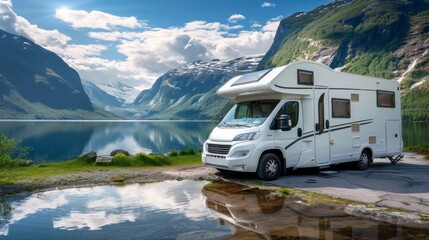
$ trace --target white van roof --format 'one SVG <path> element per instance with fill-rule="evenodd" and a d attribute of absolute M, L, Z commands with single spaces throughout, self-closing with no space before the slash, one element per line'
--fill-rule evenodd
<path fill-rule="evenodd" d="M 323 86 L 328 88 L 361 89 L 368 89 L 375 90 L 381 87 L 385 89 L 387 84 L 389 89 L 399 87 L 399 82 L 384 79 L 365 76 L 341 72 L 336 72 L 324 64 L 312 61 L 299 61 L 287 65 L 234 77 L 217 90 L 217 94 L 221 97 L 233 99 L 255 95 L 276 95 L 281 94 L 308 95 L 312 95 L 312 89 L 316 86 Z M 298 77 L 301 74 L 307 74 L 312 82 L 312 85 L 305 82 L 298 83 Z"/>

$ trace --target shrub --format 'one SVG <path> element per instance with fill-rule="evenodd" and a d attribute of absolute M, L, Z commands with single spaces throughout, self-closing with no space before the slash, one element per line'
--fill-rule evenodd
<path fill-rule="evenodd" d="M 188 155 L 195 155 L 195 150 L 193 146 L 189 146 L 187 150 Z"/>
<path fill-rule="evenodd" d="M 179 152 L 179 156 L 183 156 L 188 155 L 188 151 L 186 150 L 180 150 Z"/>
<path fill-rule="evenodd" d="M 138 165 L 142 164 L 146 166 L 161 166 L 170 164 L 170 160 L 164 156 L 160 154 L 154 154 L 148 155 L 143 153 L 139 153 L 134 156 L 135 161 L 141 163 Z"/>
<path fill-rule="evenodd" d="M 170 157 L 175 157 L 179 155 L 177 151 L 175 150 L 171 151 L 168 155 Z"/>
<path fill-rule="evenodd" d="M 12 138 L 8 138 L 5 134 L 1 133 L 0 136 L 0 167 L 8 167 L 27 166 L 32 164 L 32 162 L 27 160 L 15 160 L 17 159 L 22 158 L 26 158 L 31 148 L 29 147 L 25 147 L 21 146 Z M 17 158 L 14 160 L 13 158 Z"/>
<path fill-rule="evenodd" d="M 125 154 L 120 153 L 116 155 L 115 155 L 112 160 L 111 165 L 116 166 L 134 166 L 132 158 L 125 155 Z"/>

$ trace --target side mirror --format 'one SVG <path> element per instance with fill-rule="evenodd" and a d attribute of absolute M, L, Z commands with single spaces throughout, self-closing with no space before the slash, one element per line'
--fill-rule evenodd
<path fill-rule="evenodd" d="M 290 116 L 286 114 L 284 114 L 280 116 L 277 120 L 278 125 L 277 123 L 278 128 L 282 130 L 282 131 L 286 131 L 291 130 L 292 121 L 291 120 Z"/>

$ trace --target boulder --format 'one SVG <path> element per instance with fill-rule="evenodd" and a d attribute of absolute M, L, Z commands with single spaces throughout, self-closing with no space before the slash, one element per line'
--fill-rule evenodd
<path fill-rule="evenodd" d="M 98 156 L 96 160 L 96 163 L 111 163 L 113 158 L 112 156 L 102 155 L 100 156 Z"/>
<path fill-rule="evenodd" d="M 116 155 L 121 153 L 127 156 L 131 155 L 128 153 L 130 152 L 120 149 L 115 149 L 117 150 L 113 150 L 110 154 L 110 156 L 114 157 Z"/>
<path fill-rule="evenodd" d="M 87 163 L 94 163 L 96 161 L 97 157 L 97 153 L 95 151 L 91 151 L 91 152 L 84 154 L 78 157 L 79 159 L 79 160 L 83 161 Z"/>

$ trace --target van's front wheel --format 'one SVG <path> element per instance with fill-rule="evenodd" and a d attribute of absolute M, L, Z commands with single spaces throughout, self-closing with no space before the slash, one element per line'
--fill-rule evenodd
<path fill-rule="evenodd" d="M 371 161 L 371 155 L 369 151 L 368 150 L 364 150 L 361 154 L 361 155 L 358 161 L 354 163 L 357 170 L 364 170 L 368 169 L 369 166 Z"/>
<path fill-rule="evenodd" d="M 267 181 L 271 181 L 276 179 L 280 176 L 281 172 L 281 166 L 280 161 L 277 155 L 271 153 L 267 153 L 263 155 L 262 155 L 260 159 L 259 165 L 257 170 L 257 174 L 260 179 Z"/>

